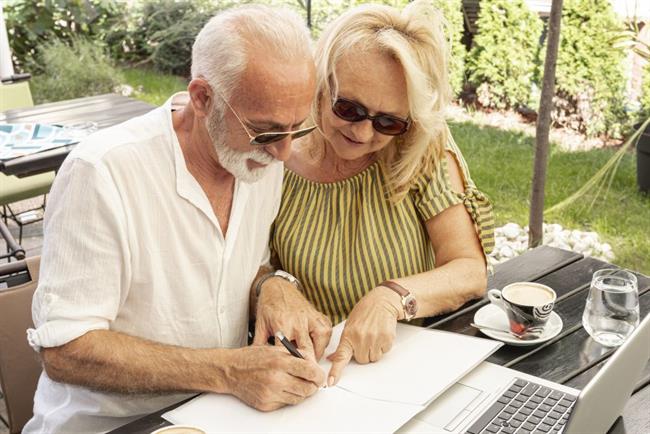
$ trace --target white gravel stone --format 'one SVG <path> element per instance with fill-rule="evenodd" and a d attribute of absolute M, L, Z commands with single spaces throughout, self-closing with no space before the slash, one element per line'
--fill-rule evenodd
<path fill-rule="evenodd" d="M 503 235 L 510 240 L 515 240 L 519 235 L 521 231 L 521 227 L 518 224 L 514 223 L 509 223 L 502 227 L 503 233 Z"/>
<path fill-rule="evenodd" d="M 543 234 L 543 244 L 571 251 L 606 261 L 611 262 L 615 257 L 614 253 L 610 244 L 601 242 L 598 233 L 591 231 L 583 231 L 566 229 L 558 224 L 545 224 Z M 522 227 L 515 223 L 508 223 L 503 226 L 495 229 L 495 247 L 488 260 L 494 265 L 505 261 L 521 254 L 528 250 L 528 226 Z"/>

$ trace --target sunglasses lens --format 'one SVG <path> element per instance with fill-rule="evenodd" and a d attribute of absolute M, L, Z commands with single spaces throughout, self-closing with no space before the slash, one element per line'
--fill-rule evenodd
<path fill-rule="evenodd" d="M 285 138 L 290 133 L 264 133 L 256 136 L 251 142 L 251 144 L 256 145 L 265 145 L 279 141 Z"/>
<path fill-rule="evenodd" d="M 342 99 L 337 99 L 334 103 L 332 107 L 333 112 L 340 118 L 347 121 L 352 122 L 360 121 L 365 119 L 367 115 L 367 111 L 359 105 L 353 102 Z"/>
<path fill-rule="evenodd" d="M 312 127 L 312 128 L 305 129 L 294 133 L 292 133 L 292 139 L 296 139 L 305 136 L 313 131 L 316 127 Z"/>
<path fill-rule="evenodd" d="M 387 116 L 379 116 L 373 120 L 373 126 L 375 130 L 382 134 L 389 135 L 398 135 L 402 134 L 406 131 L 408 127 L 408 123 L 403 120 Z"/>

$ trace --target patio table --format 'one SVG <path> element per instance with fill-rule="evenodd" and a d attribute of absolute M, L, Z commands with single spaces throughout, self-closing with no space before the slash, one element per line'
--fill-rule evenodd
<path fill-rule="evenodd" d="M 488 361 L 549 380 L 580 389 L 591 380 L 615 350 L 601 345 L 590 338 L 581 323 L 581 319 L 592 275 L 596 270 L 613 267 L 608 263 L 576 253 L 546 246 L 542 246 L 497 266 L 488 283 L 488 288 L 501 288 L 510 283 L 518 281 L 533 281 L 545 284 L 553 288 L 558 295 L 555 310 L 563 320 L 563 331 L 550 341 L 535 346 L 517 347 L 505 345 L 490 357 Z M 640 434 L 650 432 L 650 364 L 648 364 L 638 382 L 634 393 L 626 406 L 623 414 L 610 429 L 609 434 Z M 489 302 L 484 299 L 469 303 L 456 312 L 422 321 L 421 326 L 477 336 L 484 336 L 469 325 L 478 309 Z M 170 423 L 161 418 L 162 414 L 179 405 L 178 403 L 161 411 L 145 416 L 110 432 L 114 434 L 129 433 L 149 433 Z M 642 319 L 650 310 L 650 278 L 637 273 L 641 314 Z"/>
<path fill-rule="evenodd" d="M 0 123 L 39 123 L 69 125 L 90 122 L 95 122 L 100 130 L 146 113 L 155 107 L 147 103 L 117 94 L 106 94 L 51 103 L 43 104 L 28 108 L 7 110 L 0 113 Z M 76 145 L 71 144 L 57 148 L 0 162 L 0 172 L 21 177 L 58 170 L 65 158 Z"/>

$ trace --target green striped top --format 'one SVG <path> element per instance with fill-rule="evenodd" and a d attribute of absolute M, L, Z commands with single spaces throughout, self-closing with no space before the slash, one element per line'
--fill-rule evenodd
<path fill-rule="evenodd" d="M 424 222 L 451 206 L 462 203 L 473 219 L 484 253 L 488 254 L 494 246 L 494 221 L 491 204 L 485 195 L 477 190 L 470 178 L 467 165 L 454 143 L 447 146 L 455 155 L 463 174 L 465 190 L 462 194 L 454 191 L 450 185 L 446 158 L 442 157 L 434 173 L 421 174 L 405 198 L 395 205 L 388 202 L 382 165 L 377 161 L 355 176 L 338 182 L 320 183 L 306 179 L 285 168 L 281 206 L 275 222 L 271 239 L 271 250 L 280 267 L 295 276 L 302 282 L 306 298 L 336 324 L 345 319 L 361 297 L 384 280 L 406 276 L 432 270 L 435 265 L 434 253 Z"/>

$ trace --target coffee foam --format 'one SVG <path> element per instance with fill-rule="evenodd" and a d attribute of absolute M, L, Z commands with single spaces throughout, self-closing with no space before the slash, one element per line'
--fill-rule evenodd
<path fill-rule="evenodd" d="M 541 306 L 551 302 L 554 298 L 554 294 L 547 289 L 539 286 L 522 283 L 523 284 L 515 284 L 506 288 L 503 292 L 503 297 L 512 302 L 524 306 Z"/>

